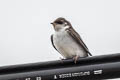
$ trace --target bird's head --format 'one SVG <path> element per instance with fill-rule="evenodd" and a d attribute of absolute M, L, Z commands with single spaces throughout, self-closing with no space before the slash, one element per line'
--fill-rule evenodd
<path fill-rule="evenodd" d="M 53 26 L 55 30 L 55 31 L 59 31 L 59 30 L 68 28 L 72 25 L 64 18 L 60 17 L 58 18 L 52 23 L 51 23 Z"/>

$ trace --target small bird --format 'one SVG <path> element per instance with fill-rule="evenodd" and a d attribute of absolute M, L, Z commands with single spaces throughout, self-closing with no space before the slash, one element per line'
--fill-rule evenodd
<path fill-rule="evenodd" d="M 88 55 L 92 56 L 92 55 L 89 51 L 89 50 L 83 41 L 80 36 L 73 28 L 70 22 L 65 19 L 65 18 L 60 17 L 58 18 L 53 22 L 51 24 L 53 25 L 55 32 L 52 36 L 51 34 L 51 41 L 54 48 L 66 59 L 73 58 L 75 63 L 76 63 L 77 59 L 80 57 L 88 57 Z"/>

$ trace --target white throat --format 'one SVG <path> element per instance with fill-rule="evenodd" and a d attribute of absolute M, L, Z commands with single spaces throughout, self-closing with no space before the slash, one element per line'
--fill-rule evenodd
<path fill-rule="evenodd" d="M 56 29 L 55 32 L 59 32 L 64 31 L 68 28 L 70 27 L 68 26 L 64 26 L 66 27 L 62 26 L 58 25 L 57 27 L 56 25 Z"/>

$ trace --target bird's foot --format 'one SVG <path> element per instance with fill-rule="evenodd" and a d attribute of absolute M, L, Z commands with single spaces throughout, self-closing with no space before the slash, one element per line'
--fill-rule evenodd
<path fill-rule="evenodd" d="M 64 60 L 64 58 L 60 57 L 60 60 Z"/>
<path fill-rule="evenodd" d="M 64 58 L 60 57 L 60 61 L 63 63 Z"/>
<path fill-rule="evenodd" d="M 75 65 L 79 57 L 78 55 L 77 55 L 73 57 L 73 58 Z"/>

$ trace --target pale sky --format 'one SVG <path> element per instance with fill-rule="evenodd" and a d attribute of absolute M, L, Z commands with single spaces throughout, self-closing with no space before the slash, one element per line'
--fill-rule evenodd
<path fill-rule="evenodd" d="M 54 32 L 52 25 L 50 23 L 59 17 L 63 17 L 70 21 L 75 30 L 80 34 L 83 40 L 88 47 L 90 51 L 94 56 L 99 55 L 104 55 L 118 53 L 120 52 L 120 35 L 119 37 L 120 31 L 120 0 L 0 0 L 0 66 L 9 65 L 28 63 L 39 62 L 49 61 L 54 60 L 58 60 L 61 55 L 53 48 L 51 44 L 50 37 Z"/>

